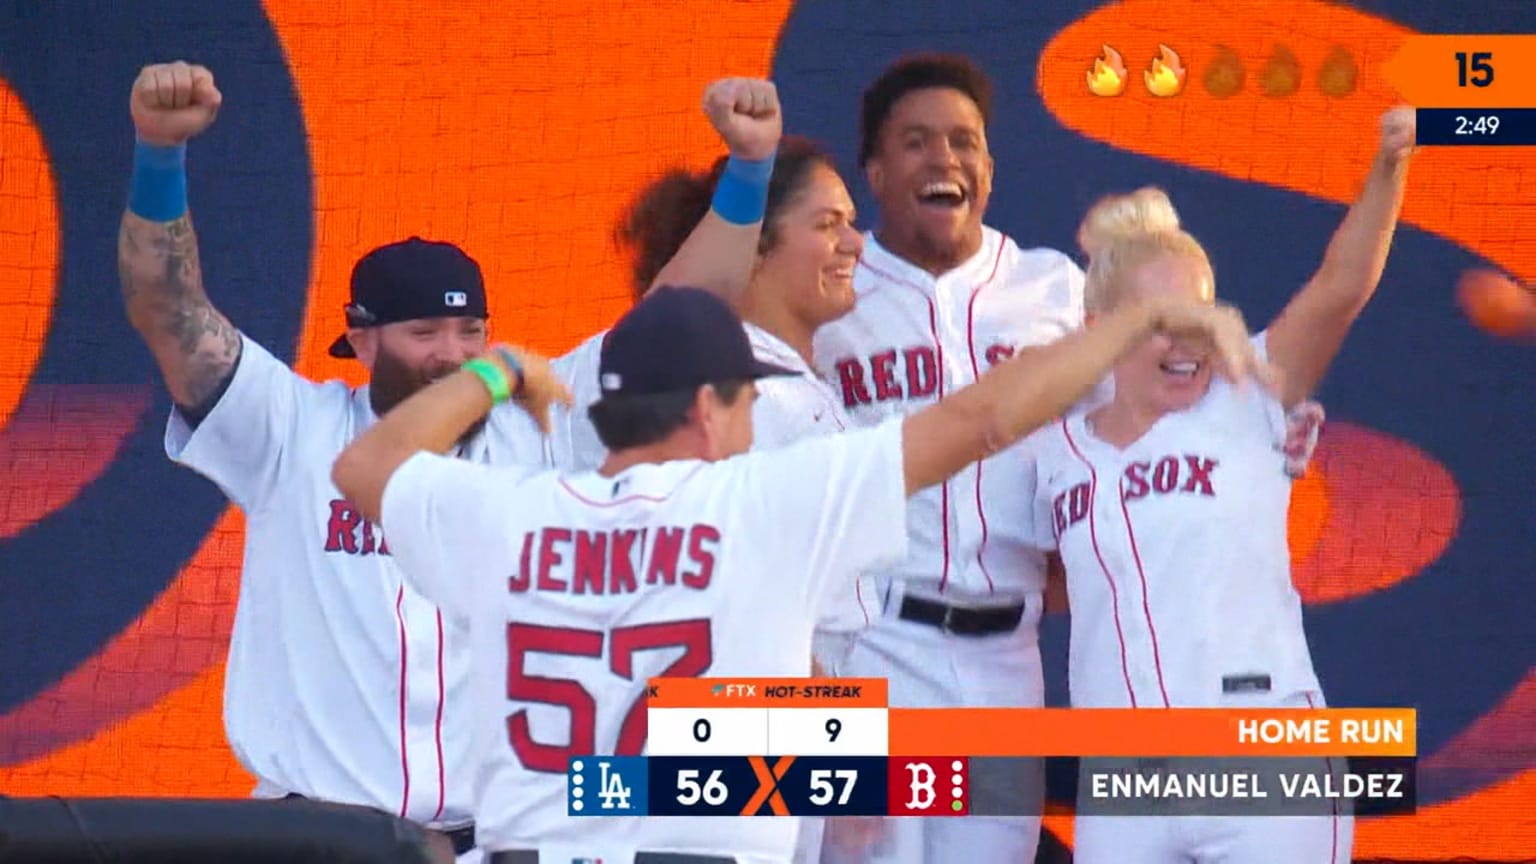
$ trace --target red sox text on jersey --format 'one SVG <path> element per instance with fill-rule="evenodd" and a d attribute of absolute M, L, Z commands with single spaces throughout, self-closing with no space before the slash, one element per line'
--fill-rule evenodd
<path fill-rule="evenodd" d="M 937 392 L 939 364 L 935 350 L 929 345 L 918 345 L 899 350 L 889 349 L 872 354 L 866 358 L 850 357 L 839 359 L 835 365 L 839 387 L 845 407 L 850 408 L 901 399 L 920 399 L 933 396 Z M 991 344 L 983 353 L 989 368 L 1013 356 L 1016 350 L 1015 346 L 1004 344 Z"/>
<path fill-rule="evenodd" d="M 1044 249 L 1024 250 L 994 229 L 984 229 L 982 247 L 965 263 L 936 277 L 887 251 L 870 235 L 854 282 L 858 301 L 853 312 L 820 328 L 813 347 L 819 372 L 836 389 L 854 425 L 869 425 L 917 411 L 970 383 L 1026 346 L 1049 344 L 1082 325 L 1082 273 L 1064 254 Z M 949 480 L 909 498 L 907 529 L 912 542 L 909 558 L 880 576 L 902 580 L 915 590 L 1021 600 L 1044 589 L 1044 558 L 1031 544 L 1031 469 L 1025 448 L 1015 447 L 968 467 Z"/>
<path fill-rule="evenodd" d="M 1208 496 L 1216 496 L 1213 475 L 1219 463 L 1214 459 L 1193 454 L 1165 455 L 1155 461 L 1139 460 L 1128 465 L 1123 473 L 1121 491 L 1122 501 L 1129 502 L 1154 494 L 1158 495 L 1181 494 Z M 1059 538 L 1064 531 L 1087 518 L 1092 506 L 1092 484 L 1086 480 L 1054 496 L 1052 502 L 1056 534 Z"/>
<path fill-rule="evenodd" d="M 341 552 L 346 554 L 367 556 L 371 554 L 390 555 L 387 544 L 379 526 L 364 520 L 359 512 L 345 499 L 330 500 L 325 537 L 324 551 L 330 553 Z"/>

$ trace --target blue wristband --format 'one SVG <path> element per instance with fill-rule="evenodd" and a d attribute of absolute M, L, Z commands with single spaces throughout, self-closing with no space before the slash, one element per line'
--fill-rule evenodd
<path fill-rule="evenodd" d="M 182 217 L 188 211 L 187 180 L 185 166 L 186 144 L 169 147 L 152 145 L 136 139 L 128 206 L 129 211 L 142 218 L 154 222 L 170 222 Z"/>
<path fill-rule="evenodd" d="M 749 225 L 763 220 L 765 214 L 768 188 L 775 161 L 774 155 L 763 160 L 747 161 L 731 155 L 716 186 L 711 205 L 713 210 L 727 222 L 739 225 Z"/>

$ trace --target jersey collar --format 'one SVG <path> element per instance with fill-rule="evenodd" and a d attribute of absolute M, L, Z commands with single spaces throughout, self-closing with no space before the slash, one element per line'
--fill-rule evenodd
<path fill-rule="evenodd" d="M 814 377 L 815 373 L 798 352 L 781 339 L 759 326 L 749 322 L 743 322 L 743 327 L 748 336 L 755 358 L 759 360 L 783 366 L 805 375 Z"/>
<path fill-rule="evenodd" d="M 982 243 L 977 252 L 963 263 L 937 277 L 902 258 L 881 245 L 873 231 L 866 232 L 864 249 L 860 263 L 868 269 L 889 279 L 918 287 L 930 292 L 948 283 L 958 282 L 971 286 L 985 280 L 995 267 L 1001 246 L 1006 238 L 1002 233 L 984 224 L 982 230 Z"/>

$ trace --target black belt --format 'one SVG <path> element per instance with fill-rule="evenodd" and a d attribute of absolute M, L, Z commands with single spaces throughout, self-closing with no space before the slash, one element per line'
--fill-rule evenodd
<path fill-rule="evenodd" d="M 476 848 L 475 826 L 471 824 L 452 829 L 438 829 L 418 825 L 423 830 L 442 835 L 451 842 L 455 856 L 460 856 Z M 297 793 L 289 793 L 283 797 L 289 800 L 315 800 Z"/>
<path fill-rule="evenodd" d="M 634 864 L 736 864 L 736 859 L 728 855 L 692 855 L 686 852 L 635 852 L 634 857 Z M 539 864 L 539 853 L 529 849 L 514 849 L 507 852 L 494 852 L 484 861 L 488 864 Z"/>
<path fill-rule="evenodd" d="M 426 828 L 422 830 L 435 831 L 446 836 L 452 844 L 455 856 L 461 856 L 476 848 L 475 826 L 470 824 L 455 829 L 447 830 Z"/>
<path fill-rule="evenodd" d="M 1025 610 L 1025 604 L 1005 606 L 977 607 L 958 606 L 908 595 L 903 597 L 898 615 L 900 619 L 933 626 L 948 633 L 963 636 L 982 636 L 1012 632 L 1021 624 Z"/>

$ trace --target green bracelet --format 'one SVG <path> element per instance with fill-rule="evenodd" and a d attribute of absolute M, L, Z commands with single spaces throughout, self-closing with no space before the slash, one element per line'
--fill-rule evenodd
<path fill-rule="evenodd" d="M 465 362 L 461 368 L 472 372 L 481 379 L 489 391 L 494 405 L 502 404 L 511 398 L 512 390 L 510 382 L 505 372 L 493 362 L 485 358 L 474 358 Z"/>

